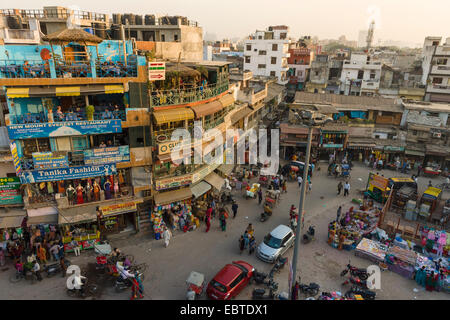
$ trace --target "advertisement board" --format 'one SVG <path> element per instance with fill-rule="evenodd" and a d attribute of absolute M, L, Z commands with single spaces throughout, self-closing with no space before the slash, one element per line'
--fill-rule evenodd
<path fill-rule="evenodd" d="M 126 162 L 130 161 L 130 155 L 129 146 L 118 146 L 116 147 L 111 147 L 91 149 L 83 151 L 84 155 L 84 164 L 102 164 L 109 163 Z"/>
<path fill-rule="evenodd" d="M 72 136 L 93 134 L 112 133 L 122 133 L 121 119 L 114 119 L 112 120 L 75 121 L 63 122 L 39 123 L 15 124 L 7 126 L 9 137 L 11 139 L 23 139 L 36 138 L 53 137 Z"/>
<path fill-rule="evenodd" d="M 17 177 L 6 177 L 4 178 L 0 178 L 0 205 L 15 204 L 19 204 L 24 203 L 20 191 L 20 179 Z"/>
<path fill-rule="evenodd" d="M 175 177 L 167 178 L 165 179 L 155 180 L 155 188 L 157 191 L 172 188 L 184 186 L 188 185 L 192 183 L 192 175 L 188 174 L 190 175 L 186 175 Z"/>
<path fill-rule="evenodd" d="M 13 143 L 10 143 L 10 148 L 13 159 L 13 162 L 15 167 L 16 175 L 19 176 L 21 175 L 22 171 L 21 166 L 20 159 L 18 155 L 17 146 L 15 142 L 11 142 Z"/>
<path fill-rule="evenodd" d="M 125 203 L 121 203 L 107 206 L 103 206 L 99 208 L 102 214 L 102 217 L 123 213 L 136 211 L 137 207 L 136 202 L 127 202 Z"/>
<path fill-rule="evenodd" d="M 36 152 L 32 153 L 32 157 L 34 166 L 34 169 L 44 169 L 55 168 L 68 167 L 69 165 L 67 153 L 59 152 Z"/>

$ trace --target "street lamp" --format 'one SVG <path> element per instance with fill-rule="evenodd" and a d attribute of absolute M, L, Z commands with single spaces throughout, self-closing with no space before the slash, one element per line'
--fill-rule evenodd
<path fill-rule="evenodd" d="M 307 142 L 306 153 L 305 166 L 303 172 L 303 182 L 301 188 L 299 203 L 299 221 L 297 224 L 295 232 L 295 238 L 294 251 L 292 265 L 293 274 L 291 287 L 289 293 L 290 298 L 292 299 L 293 286 L 295 286 L 296 272 L 297 267 L 298 253 L 300 242 L 300 236 L 302 227 L 303 220 L 304 202 L 306 190 L 306 183 L 309 171 L 309 165 L 312 137 L 312 132 L 314 127 L 320 124 L 325 124 L 332 121 L 332 118 L 316 112 L 308 111 L 303 111 L 299 113 L 295 112 L 294 114 L 298 120 L 302 122 L 308 126 L 308 138 Z"/>

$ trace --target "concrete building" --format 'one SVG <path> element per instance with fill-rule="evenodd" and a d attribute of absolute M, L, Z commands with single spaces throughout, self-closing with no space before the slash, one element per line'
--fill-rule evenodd
<path fill-rule="evenodd" d="M 306 91 L 314 93 L 320 93 L 324 92 L 326 88 L 329 75 L 329 70 L 328 66 L 329 56 L 326 54 L 317 54 L 311 64 L 309 76 L 309 80 L 306 85 Z"/>
<path fill-rule="evenodd" d="M 438 102 L 450 102 L 450 37 L 446 39 L 446 42 L 441 44 L 442 37 L 426 37 L 424 43 L 422 51 L 422 56 L 423 60 L 422 65 L 423 72 L 422 79 L 422 84 L 426 86 L 425 101 Z"/>
<path fill-rule="evenodd" d="M 211 61 L 213 58 L 213 52 L 212 47 L 213 46 L 204 44 L 203 47 L 203 60 L 206 60 Z"/>
<path fill-rule="evenodd" d="M 289 45 L 289 55 L 288 62 L 289 72 L 288 70 L 289 81 L 288 85 L 289 89 L 298 90 L 303 90 L 309 75 L 309 71 L 311 62 L 314 58 L 314 53 L 309 49 L 301 45 L 297 42 Z"/>
<path fill-rule="evenodd" d="M 244 70 L 250 70 L 255 76 L 277 77 L 277 83 L 285 85 L 289 80 L 287 74 L 289 69 L 287 60 L 289 57 L 289 28 L 286 26 L 271 26 L 265 31 L 257 31 L 248 38 L 245 42 Z"/>
<path fill-rule="evenodd" d="M 340 92 L 345 95 L 361 95 L 372 96 L 377 94 L 380 84 L 381 72 L 382 66 L 380 62 L 371 61 L 371 56 L 365 53 L 352 53 L 350 60 L 345 60 L 344 62 L 340 80 L 341 81 Z"/>

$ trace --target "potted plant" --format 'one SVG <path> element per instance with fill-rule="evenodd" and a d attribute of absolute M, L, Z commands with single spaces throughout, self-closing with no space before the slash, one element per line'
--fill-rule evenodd
<path fill-rule="evenodd" d="M 87 120 L 89 121 L 93 121 L 94 119 L 94 106 L 90 105 L 87 105 L 86 108 L 86 112 Z"/>

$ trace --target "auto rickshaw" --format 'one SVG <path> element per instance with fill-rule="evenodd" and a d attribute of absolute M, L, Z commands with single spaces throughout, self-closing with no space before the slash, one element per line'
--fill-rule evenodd
<path fill-rule="evenodd" d="M 194 300 L 202 295 L 204 291 L 204 275 L 200 273 L 193 271 L 192 271 L 186 281 L 187 287 L 187 292 L 186 296 L 187 300 Z"/>
<path fill-rule="evenodd" d="M 271 208 L 274 208 L 276 204 L 277 198 L 277 192 L 273 190 L 267 190 L 266 192 L 266 196 L 264 206 L 267 206 Z"/>
<path fill-rule="evenodd" d="M 258 191 L 260 188 L 260 184 L 256 183 L 253 183 L 251 188 L 247 190 L 246 191 L 246 195 L 245 193 L 246 199 L 251 198 L 256 198 L 256 195 Z"/>
<path fill-rule="evenodd" d="M 435 210 L 437 205 L 439 202 L 442 195 L 442 190 L 438 188 L 432 187 L 428 187 L 423 194 L 420 200 L 419 205 L 419 215 L 421 218 L 428 219 L 428 221 L 432 221 L 431 220 L 432 215 Z"/>

